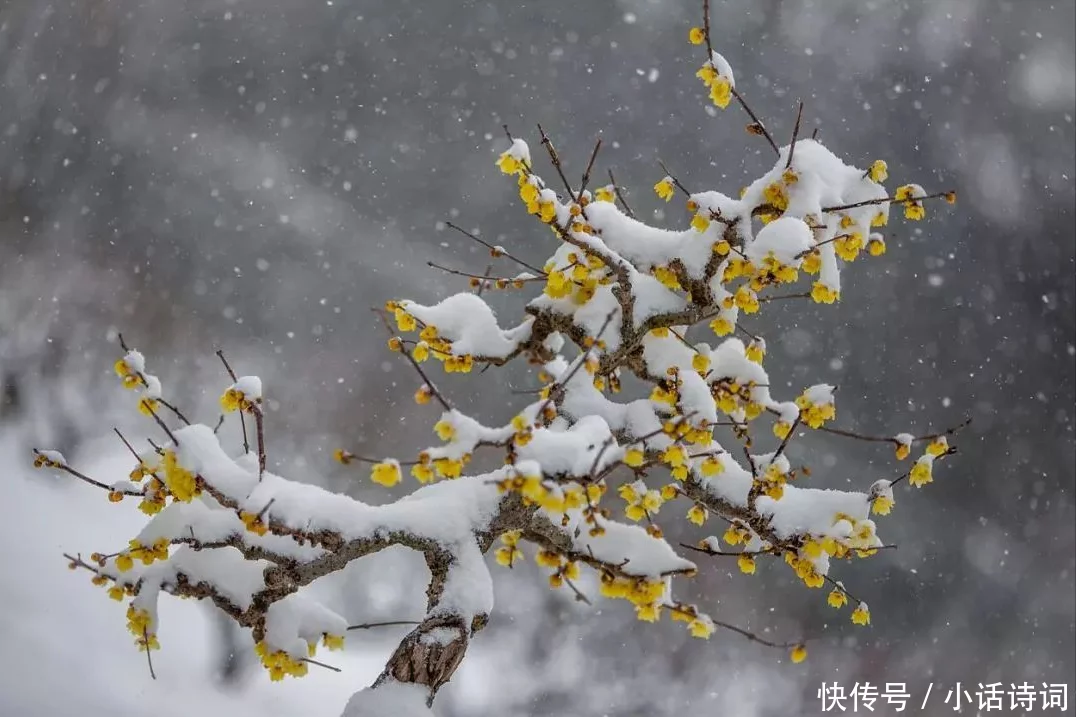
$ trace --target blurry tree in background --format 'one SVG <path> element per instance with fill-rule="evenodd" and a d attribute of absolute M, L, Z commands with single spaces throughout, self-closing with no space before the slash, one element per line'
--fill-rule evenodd
<path fill-rule="evenodd" d="M 697 5 L 633 0 L 586 3 L 405 2 L 140 3 L 5 2 L 0 18 L 0 377 L 4 382 L 3 431 L 19 431 L 24 446 L 74 442 L 114 407 L 114 395 L 89 379 L 110 363 L 117 329 L 157 356 L 176 357 L 160 371 L 194 387 L 219 371 L 211 350 L 224 345 L 233 361 L 274 386 L 267 405 L 281 456 L 302 456 L 296 468 L 361 498 L 368 489 L 331 463 L 332 447 L 382 454 L 384 425 L 412 425 L 415 409 L 393 398 L 405 377 L 362 337 L 378 330 L 369 308 L 407 282 L 426 300 L 465 284 L 422 266 L 422 261 L 478 264 L 477 246 L 442 228 L 445 218 L 541 262 L 544 249 L 516 232 L 510 189 L 493 180 L 501 123 L 522 127 L 543 121 L 567 156 L 584 156 L 598 131 L 605 140 L 603 157 L 626 187 L 648 187 L 661 178 L 658 155 L 690 186 L 732 182 L 766 168 L 765 146 L 744 159 L 742 130 L 701 110 L 682 39 Z M 816 315 L 807 307 L 775 307 L 774 322 L 825 326 L 828 344 L 797 330 L 767 348 L 774 369 L 798 386 L 819 375 L 840 386 L 842 406 L 866 434 L 971 410 L 960 470 L 922 499 L 921 519 L 939 528 L 923 545 L 893 525 L 899 549 L 877 557 L 860 578 L 877 620 L 871 631 L 841 638 L 859 645 L 856 652 L 813 650 L 808 673 L 773 670 L 770 655 L 729 639 L 700 647 L 658 630 L 625 632 L 615 611 L 598 614 L 553 594 L 536 598 L 503 580 L 497 599 L 514 617 L 493 623 L 441 701 L 458 703 L 453 713 L 559 714 L 580 684 L 623 669 L 631 651 L 657 655 L 631 685 L 576 708 L 578 714 L 667 714 L 680 708 L 751 704 L 758 714 L 787 713 L 839 664 L 847 678 L 1042 683 L 1073 672 L 1074 442 L 1073 208 L 1074 10 L 1070 3 L 949 0 L 905 3 L 801 0 L 728 0 L 713 8 L 724 53 L 775 135 L 789 136 L 799 98 L 806 103 L 807 126 L 844 157 L 886 156 L 892 173 L 961 189 L 962 211 L 940 219 L 927 236 L 893 237 L 889 251 L 921 257 L 921 263 L 876 265 L 849 279 L 844 294 L 871 296 Z M 721 584 L 720 607 L 765 621 L 787 585 L 768 573 L 748 591 Z M 506 675 L 516 689 L 489 694 L 467 676 L 504 661 L 525 634 L 536 680 Z M 793 462 L 836 463 L 872 476 L 878 455 L 865 446 L 820 442 Z M 355 621 L 386 616 L 395 589 L 365 568 L 340 582 L 378 598 L 353 602 Z M 636 212 L 662 222 L 665 205 L 644 194 L 628 194 Z M 789 632 L 822 619 L 806 604 L 776 626 Z M 932 635 L 930 640 L 894 640 L 908 633 Z M 215 395 L 191 411 L 211 412 Z"/>

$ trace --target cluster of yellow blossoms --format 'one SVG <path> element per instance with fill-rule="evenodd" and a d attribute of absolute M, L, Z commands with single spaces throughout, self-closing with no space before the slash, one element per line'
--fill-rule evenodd
<path fill-rule="evenodd" d="M 308 673 L 309 660 L 302 658 L 295 658 L 285 651 L 281 650 L 272 650 L 264 640 L 256 643 L 254 649 L 259 658 L 262 665 L 268 672 L 271 681 L 282 681 L 285 676 L 302 677 Z M 320 642 L 329 650 L 342 650 L 344 646 L 344 636 L 324 633 Z M 307 642 L 308 658 L 316 656 L 318 642 Z"/>
<path fill-rule="evenodd" d="M 140 651 L 159 650 L 160 646 L 155 632 L 150 632 L 151 616 L 145 609 L 136 608 L 133 603 L 128 608 L 126 615 L 128 629 L 135 638 L 135 642 Z"/>
<path fill-rule="evenodd" d="M 470 354 L 458 355 L 453 353 L 452 342 L 439 334 L 437 327 L 430 324 L 422 324 L 396 302 L 388 301 L 385 309 L 392 312 L 398 328 L 401 332 L 412 332 L 420 328 L 419 341 L 413 343 L 410 354 L 415 361 L 421 363 L 432 357 L 441 362 L 446 373 L 469 373 L 474 365 L 474 358 Z M 392 351 L 404 351 L 404 342 L 398 337 L 392 337 L 387 344 Z M 416 397 L 420 403 L 425 401 Z"/>
<path fill-rule="evenodd" d="M 796 406 L 800 409 L 801 421 L 813 429 L 820 429 L 826 422 L 835 418 L 835 406 L 832 399 L 828 401 L 817 403 L 805 392 L 795 399 Z"/>
<path fill-rule="evenodd" d="M 159 538 L 150 546 L 144 546 L 136 539 L 129 541 L 128 549 L 118 554 L 115 559 L 116 568 L 122 573 L 131 570 L 135 560 L 139 560 L 143 565 L 150 565 L 159 560 L 163 561 L 168 558 L 170 542 L 167 538 Z"/>

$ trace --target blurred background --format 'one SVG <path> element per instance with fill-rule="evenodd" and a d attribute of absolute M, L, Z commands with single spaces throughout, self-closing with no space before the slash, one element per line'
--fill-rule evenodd
<path fill-rule="evenodd" d="M 773 163 L 766 143 L 745 133 L 742 112 L 709 108 L 695 74 L 703 54 L 685 39 L 702 14 L 694 0 L 490 1 L 250 0 L 0 2 L 0 446 L 7 499 L 1 501 L 0 713 L 24 716 L 184 714 L 337 715 L 350 693 L 372 680 L 401 631 L 351 633 L 343 671 L 271 686 L 252 660 L 248 636 L 235 634 L 206 606 L 184 604 L 164 611 L 158 682 L 151 682 L 123 627 L 122 609 L 65 567 L 60 551 L 114 550 L 136 531 L 139 515 L 73 483 L 27 470 L 30 446 L 52 447 L 109 482 L 129 471 L 112 425 L 137 438 L 152 435 L 111 373 L 121 331 L 187 413 L 212 422 L 225 377 L 213 352 L 222 347 L 238 370 L 266 380 L 272 470 L 374 502 L 391 499 L 359 470 L 334 464 L 332 449 L 406 457 L 432 441 L 433 412 L 410 402 L 416 377 L 384 347 L 384 331 L 369 308 L 403 296 L 427 301 L 467 288 L 466 281 L 426 267 L 427 261 L 481 273 L 489 261 L 481 247 L 444 227 L 448 219 L 539 264 L 554 248 L 493 165 L 508 126 L 538 149 L 534 124 L 542 122 L 576 177 L 598 136 L 604 141 L 598 169 L 614 169 L 636 214 L 661 225 L 686 227 L 687 213 L 652 196 L 660 157 L 688 187 L 734 193 Z M 932 682 L 930 714 L 951 711 L 941 700 L 958 683 L 1069 683 L 1076 673 L 1074 368 L 1074 106 L 1076 102 L 1076 12 L 1072 3 L 1041 0 L 713 0 L 713 40 L 735 69 L 739 87 L 782 144 L 790 137 L 797 100 L 805 101 L 804 126 L 852 165 L 887 159 L 893 186 L 909 181 L 960 194 L 958 205 L 930 204 L 925 223 L 890 222 L 886 257 L 859 262 L 845 273 L 841 304 L 821 310 L 801 301 L 768 308 L 752 328 L 769 339 L 768 367 L 791 394 L 815 382 L 839 384 L 838 425 L 868 433 L 925 432 L 974 419 L 928 490 L 901 489 L 880 534 L 899 548 L 835 571 L 874 614 L 871 628 L 855 628 L 774 563 L 748 579 L 717 558 L 679 592 L 713 614 L 778 641 L 813 638 L 806 664 L 721 631 L 704 643 L 674 624 L 641 625 L 624 603 L 580 604 L 546 586 L 532 565 L 496 572 L 497 610 L 436 707 L 441 716 L 662 717 L 681 714 L 818 715 L 820 683 L 906 682 L 916 705 Z M 355 622 L 420 616 L 425 569 L 410 555 L 385 554 L 367 560 L 313 587 Z M 898 473 L 890 449 L 816 434 L 791 443 L 791 458 L 812 466 L 815 486 L 861 486 Z M 441 380 L 454 399 L 493 421 L 511 416 L 512 390 L 537 385 L 522 365 L 495 375 Z M 522 305 L 517 294 L 489 299 L 508 321 Z M 694 541 L 707 533 L 677 528 L 671 536 Z"/>

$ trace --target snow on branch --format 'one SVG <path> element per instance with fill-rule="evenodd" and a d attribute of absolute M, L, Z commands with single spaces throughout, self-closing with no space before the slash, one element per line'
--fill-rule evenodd
<path fill-rule="evenodd" d="M 933 480 L 934 463 L 956 452 L 949 440 L 966 424 L 923 434 L 868 435 L 835 425 L 837 387 L 819 383 L 783 397 L 765 367 L 766 340 L 740 323 L 780 298 L 831 304 L 841 299 L 841 275 L 858 260 L 887 253 L 882 231 L 896 205 L 910 221 L 921 220 L 930 198 L 956 199 L 952 192 L 930 193 L 914 183 L 887 191 L 888 166 L 878 159 L 863 169 L 846 162 L 816 139 L 799 137 L 800 105 L 789 145 L 780 147 L 737 89 L 732 67 L 713 47 L 707 11 L 704 26 L 690 30 L 688 40 L 707 49 L 698 75 L 718 108 L 736 99 L 777 155 L 772 168 L 737 191 L 690 191 L 666 168 L 654 191 L 663 200 L 686 196 L 682 228 L 653 227 L 632 213 L 610 170 L 611 185 L 588 188 L 601 145 L 597 142 L 575 187 L 549 133 L 538 127 L 539 141 L 559 180 L 552 186 L 538 173 L 527 141 L 514 136 L 496 164 L 515 180 L 524 209 L 551 233 L 551 254 L 540 268 L 454 225 L 450 226 L 527 271 L 516 275 L 447 270 L 468 278 L 472 288 L 427 306 L 401 297 L 388 302 L 382 315 L 392 335 L 387 344 L 417 372 L 416 402 L 440 409 L 430 420 L 437 440 L 416 455 L 376 458 L 338 450 L 341 463 L 368 465 L 373 482 L 392 487 L 411 475 L 419 485 L 410 495 L 383 505 L 370 505 L 269 471 L 261 379 L 237 374 L 218 351 L 231 383 L 220 386 L 222 411 L 241 418 L 243 449 L 221 445 L 215 428 L 193 422 L 164 398 L 161 380 L 147 372 L 145 356 L 125 345 L 115 370 L 164 437 L 141 453 L 125 440 L 136 464 L 128 477 L 112 482 L 80 473 L 58 451 L 35 450 L 34 465 L 59 470 L 103 490 L 112 502 L 136 501 L 148 521 L 126 546 L 69 560 L 120 601 L 128 600 L 127 625 L 140 649 L 156 650 L 160 593 L 210 600 L 246 629 L 272 679 L 305 675 L 319 647 L 339 649 L 349 628 L 344 618 L 307 596 L 301 588 L 361 558 L 396 545 L 422 553 L 430 572 L 427 613 L 394 652 L 374 686 L 355 694 L 344 715 L 382 714 L 387 703 L 420 715 L 449 678 L 494 607 L 487 552 L 501 565 L 512 566 L 530 543 L 553 588 L 566 586 L 588 601 L 586 572 L 602 597 L 629 601 L 640 620 L 652 622 L 667 614 L 701 639 L 722 628 L 789 651 L 794 663 L 807 657 L 802 641 L 770 642 L 675 598 L 675 583 L 700 569 L 664 538 L 664 526 L 680 520 L 713 532 L 688 549 L 711 558 L 734 557 L 745 575 L 768 557 L 784 563 L 810 588 L 831 587 L 826 601 L 836 609 L 852 602 L 851 621 L 868 625 L 870 610 L 830 574 L 835 565 L 885 549 L 875 519 L 892 511 L 899 482 L 920 488 Z M 907 460 L 915 444 L 926 445 L 909 470 L 852 491 L 802 486 L 810 471 L 790 464 L 787 448 L 817 431 L 893 447 L 895 461 Z M 457 409 L 426 367 L 439 364 L 445 373 L 471 373 L 475 366 L 500 366 L 519 356 L 533 364 L 539 385 L 505 425 L 490 425 Z M 480 294 L 484 288 L 524 288 L 541 283 L 520 320 L 504 322 Z M 473 475 L 467 469 L 478 450 L 500 455 L 503 467 Z M 246 418 L 255 424 L 255 446 L 247 439 Z"/>

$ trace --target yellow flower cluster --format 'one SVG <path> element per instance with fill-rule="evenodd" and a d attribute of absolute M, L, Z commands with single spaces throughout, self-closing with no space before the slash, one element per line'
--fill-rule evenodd
<path fill-rule="evenodd" d="M 143 499 L 138 506 L 139 510 L 145 514 L 152 516 L 158 513 L 164 508 L 167 495 L 167 490 L 164 484 L 159 478 L 154 475 L 146 484 L 143 495 Z"/>
<path fill-rule="evenodd" d="M 670 607 L 670 612 L 672 620 L 674 621 L 687 623 L 689 632 L 693 637 L 701 639 L 708 639 L 713 633 L 715 629 L 715 624 L 707 616 L 701 615 L 698 612 L 693 606 L 676 605 Z"/>
<path fill-rule="evenodd" d="M 293 658 L 283 650 L 271 651 L 264 639 L 255 644 L 255 652 L 259 656 L 261 663 L 268 671 L 271 681 L 282 681 L 285 676 L 302 677 L 308 673 L 308 663 L 304 660 Z"/>
<path fill-rule="evenodd" d="M 894 194 L 894 198 L 903 203 L 905 218 L 912 221 L 918 221 L 925 218 L 925 207 L 922 201 L 917 197 L 922 196 L 922 190 L 915 185 L 908 184 L 898 187 Z"/>
<path fill-rule="evenodd" d="M 763 413 L 763 406 L 757 402 L 752 400 L 752 394 L 755 382 L 749 382 L 742 385 L 735 380 L 727 379 L 722 379 L 711 384 L 711 390 L 717 409 L 730 416 L 742 408 L 747 421 L 753 421 Z"/>
<path fill-rule="evenodd" d="M 421 329 L 418 342 L 416 342 L 410 354 L 415 361 L 421 363 L 432 357 L 441 362 L 446 373 L 469 373 L 474 367 L 474 357 L 469 354 L 458 355 L 453 353 L 452 342 L 438 333 L 437 327 L 431 324 L 424 324 Z M 385 306 L 386 310 L 392 312 L 398 328 L 403 332 L 410 332 L 419 328 L 419 321 L 394 301 L 388 301 Z M 403 351 L 403 344 L 397 336 L 389 340 L 389 347 L 395 351 Z M 416 393 L 416 401 L 422 403 L 429 399 L 427 395 L 420 396 Z"/>
<path fill-rule="evenodd" d="M 708 89 L 711 101 L 718 107 L 722 109 L 726 108 L 731 101 L 732 93 L 732 86 L 728 79 L 718 72 L 712 61 L 708 61 L 697 71 L 696 75 Z"/>
<path fill-rule="evenodd" d="M 135 638 L 135 644 L 139 647 L 139 651 L 160 650 L 160 645 L 155 633 L 149 630 L 151 619 L 150 614 L 146 610 L 135 607 L 133 603 L 128 608 L 126 615 L 128 629 Z"/>
<path fill-rule="evenodd" d="M 815 589 L 823 587 L 825 583 L 825 577 L 817 571 L 813 559 L 818 557 L 823 549 L 820 544 L 812 540 L 808 540 L 800 550 L 799 554 L 789 551 L 784 554 L 785 562 L 792 568 L 796 575 L 807 587 Z"/>
<path fill-rule="evenodd" d="M 813 282 L 811 293 L 811 299 L 817 303 L 831 304 L 839 299 L 839 292 L 831 287 L 820 281 Z"/>
<path fill-rule="evenodd" d="M 579 579 L 581 571 L 578 562 L 569 560 L 555 551 L 540 548 L 536 555 L 536 561 L 539 566 L 553 570 L 548 579 L 549 583 L 552 588 L 562 587 L 565 581 L 574 581 Z"/>
<path fill-rule="evenodd" d="M 621 485 L 618 490 L 618 494 L 626 501 L 625 515 L 631 520 L 637 522 L 658 512 L 663 504 L 664 499 L 660 491 L 647 488 L 640 480 L 634 483 Z"/>
<path fill-rule="evenodd" d="M 48 468 L 59 469 L 65 467 L 62 463 L 49 457 L 47 454 L 38 452 L 35 456 L 33 463 L 34 468 Z"/>
<path fill-rule="evenodd" d="M 860 232 L 853 232 L 839 235 L 834 241 L 834 247 L 835 251 L 840 258 L 847 262 L 853 262 L 858 256 L 860 252 L 864 247 L 863 236 Z"/>
<path fill-rule="evenodd" d="M 220 404 L 221 408 L 224 413 L 230 413 L 236 411 L 251 412 L 258 401 L 247 398 L 243 391 L 233 387 L 227 389 L 220 397 Z"/>
<path fill-rule="evenodd" d="M 529 169 L 528 163 L 523 159 L 517 158 L 510 149 L 502 153 L 499 157 L 496 163 L 498 167 L 504 174 L 511 175 L 519 174 L 525 176 Z"/>
<path fill-rule="evenodd" d="M 495 552 L 495 558 L 498 564 L 507 567 L 512 567 L 517 560 L 523 559 L 523 554 L 518 545 L 521 535 L 521 530 L 514 530 L 503 533 L 500 539 L 502 544 Z"/>
<path fill-rule="evenodd" d="M 115 362 L 114 367 L 115 372 L 122 380 L 124 388 L 133 389 L 142 384 L 142 380 L 138 374 L 128 363 L 123 357 Z"/>
<path fill-rule="evenodd" d="M 586 305 L 594 296 L 598 286 L 608 285 L 614 280 L 614 276 L 599 257 L 586 252 L 582 258 L 577 252 L 571 252 L 566 256 L 567 264 L 558 268 L 552 261 L 545 265 L 546 279 L 544 293 L 551 298 L 570 298 L 576 306 Z"/>
<path fill-rule="evenodd" d="M 788 479 L 788 474 L 784 472 L 776 465 L 768 466 L 758 484 L 761 488 L 764 494 L 774 500 L 780 500 L 784 494 L 784 488 Z"/>
<path fill-rule="evenodd" d="M 600 579 L 600 594 L 606 598 L 627 600 L 635 606 L 637 619 L 648 622 L 655 622 L 659 619 L 661 610 L 661 600 L 665 591 L 665 585 L 663 581 L 643 578 L 619 577 L 609 572 L 602 572 Z"/>
<path fill-rule="evenodd" d="M 144 546 L 136 539 L 129 541 L 129 548 L 115 557 L 116 568 L 121 572 L 126 572 L 132 568 L 135 560 L 139 560 L 144 565 L 148 566 L 159 560 L 166 560 L 169 555 L 169 547 L 171 543 L 166 537 L 158 538 L 151 546 Z"/>
<path fill-rule="evenodd" d="M 200 495 L 202 490 L 197 477 L 179 463 L 177 456 L 173 450 L 165 450 L 162 460 L 164 471 L 164 483 L 168 490 L 175 499 L 182 502 L 188 502 Z"/>
<path fill-rule="evenodd" d="M 795 399 L 795 404 L 800 410 L 801 421 L 809 426 L 813 429 L 821 428 L 825 422 L 835 418 L 835 406 L 832 400 L 821 404 L 815 404 L 805 392 Z"/>
<path fill-rule="evenodd" d="M 896 501 L 891 496 L 883 495 L 879 495 L 871 498 L 871 509 L 873 514 L 881 515 L 884 516 L 889 515 Z"/>

